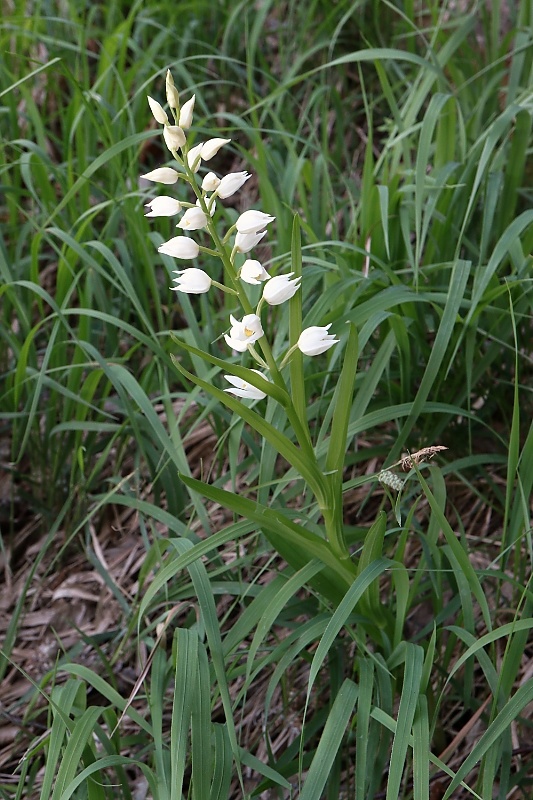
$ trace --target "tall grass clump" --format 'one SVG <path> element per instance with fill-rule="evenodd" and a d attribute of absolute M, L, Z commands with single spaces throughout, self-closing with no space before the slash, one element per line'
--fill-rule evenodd
<path fill-rule="evenodd" d="M 349 798 L 528 798 L 533 779 L 531 746 L 531 534 L 533 467 L 531 327 L 533 317 L 531 175 L 533 14 L 530 3 L 478 5 L 250 2 L 210 4 L 85 7 L 13 4 L 1 26 L 2 139 L 1 342 L 1 449 L 8 479 L 0 504 L 3 567 L 1 681 L 10 728 L 0 760 L 0 796 L 7 798 Z"/>

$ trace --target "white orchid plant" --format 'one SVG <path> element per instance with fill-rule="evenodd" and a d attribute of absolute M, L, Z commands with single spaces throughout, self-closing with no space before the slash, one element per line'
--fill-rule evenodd
<path fill-rule="evenodd" d="M 230 315 L 228 329 L 224 336 L 229 354 L 250 354 L 259 370 L 232 363 L 176 339 L 178 346 L 220 368 L 229 387 L 219 389 L 187 371 L 177 357 L 173 360 L 182 374 L 237 413 L 286 459 L 313 494 L 321 514 L 322 528 L 299 523 L 279 509 L 270 508 L 250 499 L 181 475 L 186 485 L 257 523 L 278 553 L 297 569 L 316 559 L 317 570 L 310 583 L 337 603 L 358 574 L 343 536 L 342 487 L 346 440 L 357 361 L 357 338 L 355 328 L 350 327 L 343 365 L 330 410 L 331 427 L 326 446 L 313 444 L 307 417 L 303 358 L 321 355 L 340 342 L 327 325 L 302 328 L 301 284 L 302 280 L 300 235 L 298 216 L 294 219 L 290 273 L 271 276 L 260 261 L 247 256 L 264 238 L 275 217 L 255 209 L 245 210 L 222 236 L 216 219 L 217 203 L 235 195 L 251 176 L 244 170 L 219 177 L 211 170 L 202 177 L 200 171 L 230 140 L 216 137 L 189 147 L 187 133 L 192 125 L 195 95 L 182 105 L 170 71 L 166 75 L 166 96 L 171 120 L 161 103 L 147 97 L 154 119 L 161 125 L 164 140 L 176 163 L 176 168 L 162 167 L 141 176 L 146 180 L 165 185 L 188 184 L 195 197 L 193 203 L 162 194 L 146 204 L 148 217 L 168 217 L 183 213 L 176 226 L 183 232 L 158 246 L 159 253 L 180 260 L 193 260 L 204 254 L 220 257 L 224 272 L 224 283 L 215 280 L 198 266 L 175 270 L 174 290 L 192 295 L 218 290 L 231 294 L 240 308 Z M 289 338 L 284 353 L 276 357 L 263 329 L 261 316 L 266 307 L 288 304 Z M 270 423 L 253 406 L 265 399 L 283 406 L 290 436 Z M 263 286 L 259 302 L 253 307 L 248 286 Z M 191 231 L 209 241 L 208 246 L 188 235 Z"/>

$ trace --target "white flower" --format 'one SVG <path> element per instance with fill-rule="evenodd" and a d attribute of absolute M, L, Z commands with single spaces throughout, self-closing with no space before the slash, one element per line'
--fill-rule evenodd
<path fill-rule="evenodd" d="M 184 259 L 192 259 L 198 256 L 199 250 L 199 246 L 193 239 L 183 236 L 176 236 L 158 247 L 158 252 L 174 257 Z"/>
<path fill-rule="evenodd" d="M 240 378 L 229 375 L 224 375 L 224 377 L 234 388 L 224 390 L 225 392 L 230 393 L 242 398 L 249 399 L 262 399 L 266 397 L 266 393 L 254 387 L 254 386 Z M 255 373 L 264 378 L 261 372 L 257 370 L 251 370 Z"/>
<path fill-rule="evenodd" d="M 210 160 L 223 146 L 231 141 L 231 139 L 213 138 L 207 141 L 203 144 L 201 152 L 201 156 L 204 161 Z"/>
<path fill-rule="evenodd" d="M 153 182 L 157 182 L 169 185 L 176 183 L 179 178 L 179 174 L 175 169 L 164 167 L 163 168 L 159 168 L 140 176 L 142 178 Z"/>
<path fill-rule="evenodd" d="M 195 103 L 195 95 L 192 96 L 182 107 L 179 114 L 179 125 L 182 129 L 186 130 L 190 128 L 192 123 L 193 112 Z"/>
<path fill-rule="evenodd" d="M 186 230 L 196 230 L 204 228 L 207 224 L 207 217 L 201 208 L 195 206 L 195 207 L 187 209 L 187 210 L 179 222 L 176 227 Z"/>
<path fill-rule="evenodd" d="M 204 143 L 200 143 L 189 150 L 186 157 L 189 166 L 191 170 L 195 173 L 197 172 L 200 166 L 201 162 L 201 151 Z"/>
<path fill-rule="evenodd" d="M 163 134 L 166 146 L 171 151 L 176 150 L 184 145 L 186 141 L 185 135 L 181 127 L 174 125 L 165 125 L 163 129 Z"/>
<path fill-rule="evenodd" d="M 170 71 L 171 70 L 167 70 L 166 77 L 166 95 L 168 104 L 170 108 L 175 109 L 179 109 L 179 96 L 178 92 L 175 87 L 174 81 Z"/>
<path fill-rule="evenodd" d="M 239 190 L 242 186 L 251 176 L 251 175 L 244 171 L 240 172 L 230 173 L 223 177 L 221 180 L 217 190 L 217 195 L 222 199 L 229 197 Z"/>
<path fill-rule="evenodd" d="M 178 277 L 173 279 L 177 285 L 170 287 L 174 290 L 190 294 L 196 294 L 205 293 L 209 291 L 212 282 L 210 277 L 207 273 L 200 269 L 194 268 L 190 268 L 180 271 L 175 271 Z"/>
<path fill-rule="evenodd" d="M 159 102 L 148 96 L 147 98 L 152 113 L 157 122 L 164 125 L 168 125 L 169 121 L 166 113 L 162 107 Z"/>
<path fill-rule="evenodd" d="M 237 251 L 244 254 L 253 249 L 266 234 L 266 230 L 255 234 L 245 234 L 237 233 L 235 240 L 235 247 Z"/>
<path fill-rule="evenodd" d="M 201 187 L 204 191 L 214 191 L 219 185 L 221 181 L 213 172 L 210 172 L 205 175 L 202 182 Z"/>
<path fill-rule="evenodd" d="M 286 275 L 282 275 L 272 278 L 265 284 L 263 292 L 263 299 L 271 305 L 278 305 L 293 297 L 300 286 L 301 277 L 291 280 L 291 276 L 295 273 L 290 272 Z"/>
<path fill-rule="evenodd" d="M 254 314 L 249 314 L 244 316 L 240 322 L 230 315 L 231 328 L 229 335 L 225 334 L 225 339 L 228 345 L 234 350 L 241 352 L 245 352 L 249 344 L 252 344 L 264 335 L 260 318 Z"/>
<path fill-rule="evenodd" d="M 267 225 L 274 221 L 275 217 L 269 215 L 259 211 L 253 210 L 248 210 L 239 216 L 236 223 L 237 232 L 244 234 L 256 233 L 263 230 Z"/>
<path fill-rule="evenodd" d="M 153 199 L 145 206 L 151 210 L 145 215 L 148 217 L 161 217 L 159 216 L 167 217 L 175 215 L 181 211 L 181 203 L 177 200 L 168 196 L 160 196 Z"/>
<path fill-rule="evenodd" d="M 206 197 L 204 201 L 211 217 L 213 217 L 216 210 L 216 198 L 211 199 Z M 199 198 L 196 202 L 196 206 L 201 207 Z"/>
<path fill-rule="evenodd" d="M 324 352 L 338 342 L 335 336 L 327 333 L 332 323 L 324 327 L 312 326 L 302 331 L 298 340 L 297 345 L 301 352 L 306 355 L 312 356 L 320 354 Z"/>
<path fill-rule="evenodd" d="M 270 276 L 258 260 L 248 259 L 242 265 L 239 276 L 244 282 L 254 285 L 258 285 L 260 282 L 269 280 Z"/>

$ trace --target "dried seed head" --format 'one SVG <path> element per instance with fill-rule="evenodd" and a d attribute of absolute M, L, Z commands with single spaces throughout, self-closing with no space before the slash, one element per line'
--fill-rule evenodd
<path fill-rule="evenodd" d="M 412 454 L 405 455 L 399 463 L 403 471 L 409 471 L 415 464 L 418 465 L 421 461 L 432 458 L 437 453 L 443 450 L 447 450 L 448 448 L 444 446 L 431 446 L 422 449 Z"/>

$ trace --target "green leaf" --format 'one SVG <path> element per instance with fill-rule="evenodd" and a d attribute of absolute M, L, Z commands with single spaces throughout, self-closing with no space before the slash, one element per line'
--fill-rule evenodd
<path fill-rule="evenodd" d="M 236 413 L 270 443 L 290 463 L 294 466 L 310 487 L 321 505 L 325 504 L 326 489 L 324 483 L 324 478 L 317 465 L 309 460 L 308 454 L 304 453 L 285 436 L 277 430 L 255 411 L 241 403 L 238 399 L 187 371 L 176 358 L 172 359 L 180 372 L 191 381 L 203 389 Z M 254 379 L 248 378 L 251 371 L 240 367 L 236 369 L 232 366 L 227 370 L 251 382 L 264 391 L 273 384 L 261 379 L 253 373 Z M 199 355 L 212 363 L 215 361 L 227 369 L 228 365 L 223 362 L 180 342 L 184 348 Z M 282 392 L 279 387 L 275 387 L 276 394 Z"/>
<path fill-rule="evenodd" d="M 339 560 L 331 550 L 327 542 L 286 517 L 282 512 L 270 509 L 254 501 L 180 474 L 181 479 L 192 489 L 247 519 L 254 521 L 263 531 L 276 550 L 296 571 L 309 563 L 315 557 L 328 568 L 309 582 L 322 593 L 337 604 L 343 597 L 347 588 L 351 585 L 355 577 L 355 567 L 350 560 Z"/>
<path fill-rule="evenodd" d="M 387 516 L 382 510 L 366 534 L 357 569 L 358 576 L 373 563 L 383 556 L 383 547 L 386 529 Z M 390 611 L 381 603 L 379 581 L 374 581 L 365 591 L 359 600 L 361 612 L 369 617 L 376 626 L 381 627 L 386 625 L 390 617 Z"/>
<path fill-rule="evenodd" d="M 402 691 L 398 711 L 397 720 L 390 760 L 390 767 L 387 786 L 386 800 L 397 800 L 401 793 L 401 786 L 413 723 L 420 693 L 420 685 L 422 677 L 424 653 L 422 647 L 405 642 L 405 662 Z"/>
<path fill-rule="evenodd" d="M 74 778 L 84 751 L 92 742 L 92 736 L 97 721 L 102 712 L 102 707 L 97 706 L 86 709 L 76 721 L 69 737 L 57 775 L 51 800 L 60 800 Z"/>
<path fill-rule="evenodd" d="M 429 776 L 430 752 L 430 745 L 431 739 L 429 721 L 427 696 L 421 694 L 417 699 L 417 705 L 416 714 L 413 723 L 413 793 L 414 800 L 430 800 L 429 788 L 430 774 Z"/>
<path fill-rule="evenodd" d="M 175 668 L 170 739 L 170 757 L 171 765 L 170 800 L 180 800 L 189 749 L 188 742 L 191 712 L 197 698 L 198 658 L 198 636 L 197 631 L 179 628 L 174 632 L 173 655 L 175 662 Z"/>
<path fill-rule="evenodd" d="M 338 757 L 341 744 L 358 696 L 358 686 L 347 678 L 342 685 L 336 697 L 329 713 L 321 736 L 303 786 L 302 790 L 299 795 L 300 800 L 320 800 L 323 796 L 323 791 L 335 761 Z"/>
<path fill-rule="evenodd" d="M 343 366 L 335 392 L 331 402 L 333 407 L 331 435 L 329 441 L 326 459 L 326 470 L 335 474 L 335 483 L 342 483 L 342 474 L 346 452 L 346 441 L 352 403 L 357 368 L 358 346 L 357 330 L 354 324 L 350 322 L 348 339 L 344 359 Z"/>

